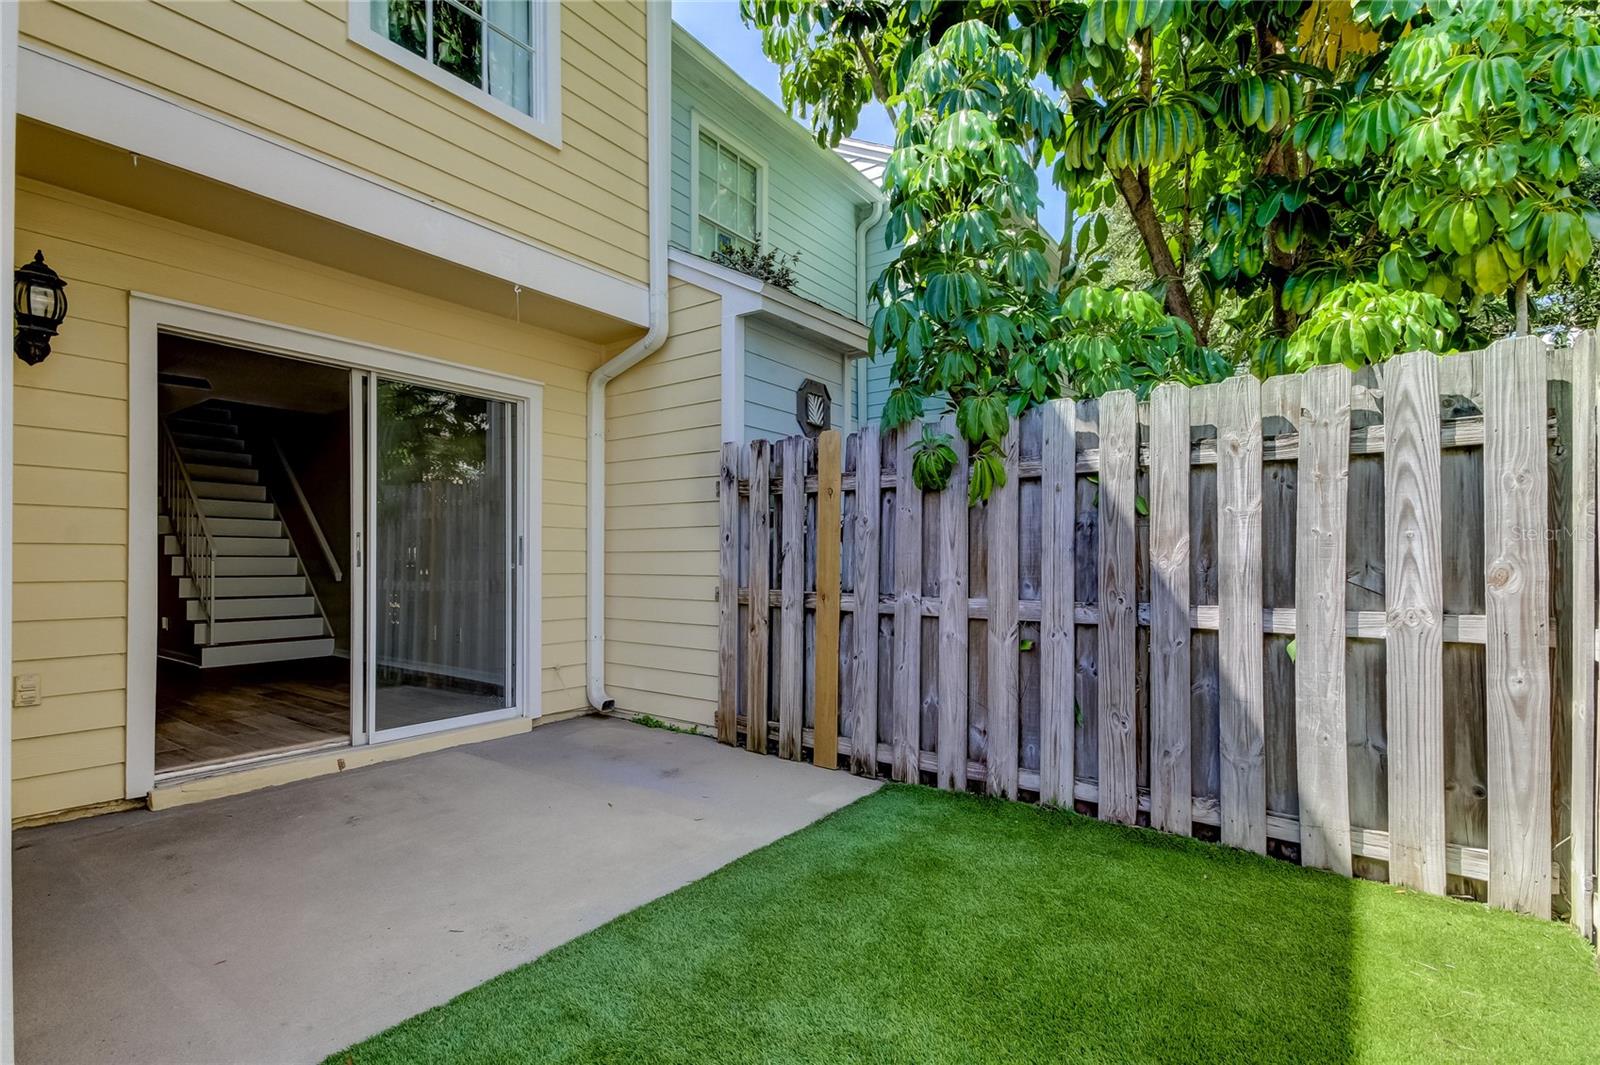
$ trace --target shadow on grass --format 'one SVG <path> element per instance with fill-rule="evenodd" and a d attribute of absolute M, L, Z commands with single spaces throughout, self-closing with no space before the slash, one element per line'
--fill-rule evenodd
<path fill-rule="evenodd" d="M 1600 987 L 1587 946 L 1559 926 L 1329 875 L 1203 843 L 1102 824 L 1067 813 L 909 787 L 892 787 L 332 1059 L 337 1062 L 487 1061 L 824 1062 L 1124 1061 L 1579 1060 L 1600 1019 Z"/>

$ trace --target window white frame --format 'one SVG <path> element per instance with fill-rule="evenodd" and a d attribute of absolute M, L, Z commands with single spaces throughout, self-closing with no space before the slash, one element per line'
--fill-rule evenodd
<path fill-rule="evenodd" d="M 384 376 L 462 390 L 516 404 L 516 431 L 523 460 L 517 464 L 517 511 L 521 526 L 516 632 L 518 637 L 514 706 L 482 717 L 444 719 L 414 733 L 463 730 L 490 718 L 539 718 L 542 713 L 542 533 L 543 383 L 138 292 L 129 296 L 129 411 L 128 542 L 130 559 L 157 558 L 158 344 L 161 334 L 177 334 Z M 148 796 L 155 784 L 157 566 L 129 564 L 127 587 L 125 794 L 130 799 Z M 366 706 L 357 684 L 352 691 L 352 746 L 394 741 L 412 733 L 371 736 L 363 728 Z M 353 589 L 364 587 L 366 558 L 357 559 L 353 540 L 349 567 Z M 370 607 L 352 593 L 352 640 Z"/>
<path fill-rule="evenodd" d="M 528 0 L 532 8 L 531 27 L 534 69 L 530 81 L 531 113 L 526 114 L 408 50 L 372 29 L 372 7 L 385 0 L 348 0 L 347 27 L 349 39 L 455 95 L 558 148 L 562 146 L 561 111 L 560 0 Z M 428 0 L 430 5 L 446 0 Z"/>
<path fill-rule="evenodd" d="M 768 166 L 765 158 L 740 140 L 704 119 L 698 111 L 691 111 L 689 192 L 690 208 L 688 243 L 691 250 L 699 254 L 698 234 L 701 220 L 701 209 L 699 192 L 701 132 L 706 133 L 754 166 L 756 170 L 756 232 L 766 240 L 768 233 Z"/>

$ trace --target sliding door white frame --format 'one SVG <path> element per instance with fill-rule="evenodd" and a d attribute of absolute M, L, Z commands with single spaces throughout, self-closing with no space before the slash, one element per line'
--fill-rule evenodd
<path fill-rule="evenodd" d="M 358 503 L 353 497 L 356 536 L 364 543 L 363 571 L 352 585 L 352 599 L 362 598 L 368 623 L 358 657 L 356 640 L 352 638 L 352 677 L 361 676 L 363 719 L 352 735 L 353 744 L 387 742 L 523 716 L 538 717 L 537 702 L 528 687 L 539 674 L 529 669 L 528 627 L 536 621 L 534 577 L 527 552 L 534 541 L 529 535 L 539 511 L 532 509 L 533 480 L 529 471 L 537 464 L 517 459 L 532 454 L 537 437 L 533 433 L 532 398 L 492 393 L 439 378 L 357 371 L 351 393 L 365 396 L 364 434 L 352 449 L 352 485 L 365 482 L 364 499 Z M 512 432 L 506 442 L 512 506 L 508 507 L 508 556 L 513 567 L 507 623 L 507 660 L 510 664 L 508 707 L 393 728 L 381 728 L 377 719 L 378 702 L 376 626 L 381 616 L 377 601 L 377 559 L 385 548 L 376 534 L 377 381 L 381 379 L 444 387 L 477 397 L 504 402 L 511 407 Z M 353 680 L 352 703 L 357 703 Z M 353 422 L 360 413 L 352 410 Z"/>
<path fill-rule="evenodd" d="M 129 309 L 129 427 L 127 712 L 125 785 L 127 798 L 146 796 L 154 785 L 154 756 L 157 593 L 155 560 L 157 519 L 158 339 L 162 333 L 182 335 L 419 383 L 455 389 L 515 404 L 520 461 L 516 464 L 516 502 L 519 524 L 517 590 L 515 704 L 486 718 L 540 717 L 541 589 L 540 585 L 543 385 L 539 382 L 151 295 L 131 293 Z M 352 604 L 352 660 L 356 659 L 372 604 Z M 467 727 L 481 720 L 478 714 L 417 728 L 418 733 Z M 352 710 L 352 741 L 371 741 Z M 397 730 L 383 735 L 385 741 L 417 733 Z M 360 708 L 363 724 L 370 713 L 368 697 Z M 356 629 L 356 609 L 363 609 L 362 629 Z M 352 571 L 357 560 L 352 537 Z M 362 451 L 353 435 L 352 452 Z"/>

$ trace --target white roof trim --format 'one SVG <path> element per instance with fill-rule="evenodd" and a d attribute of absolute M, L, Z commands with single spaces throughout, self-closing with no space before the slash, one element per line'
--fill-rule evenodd
<path fill-rule="evenodd" d="M 866 356 L 870 333 L 865 325 L 786 290 L 676 248 L 669 248 L 669 269 L 671 277 L 719 294 L 733 316 L 753 316 L 803 333 L 834 351 L 856 358 Z"/>
<path fill-rule="evenodd" d="M 334 162 L 307 150 L 27 42 L 18 51 L 18 114 L 264 197 L 436 257 L 640 327 L 649 324 L 648 286 L 547 248 L 474 217 L 448 209 L 378 177 Z"/>

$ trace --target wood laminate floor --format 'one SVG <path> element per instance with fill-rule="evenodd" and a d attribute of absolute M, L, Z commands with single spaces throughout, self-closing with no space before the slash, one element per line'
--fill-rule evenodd
<path fill-rule="evenodd" d="M 204 670 L 164 660 L 158 664 L 155 765 L 157 773 L 349 739 L 349 663 L 342 658 L 326 658 Z"/>

